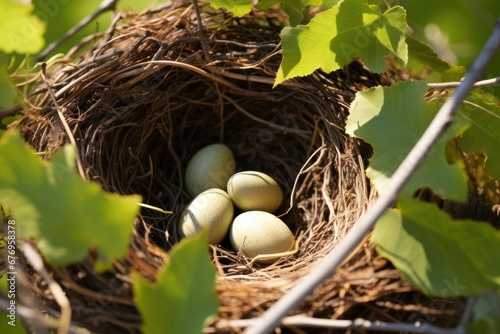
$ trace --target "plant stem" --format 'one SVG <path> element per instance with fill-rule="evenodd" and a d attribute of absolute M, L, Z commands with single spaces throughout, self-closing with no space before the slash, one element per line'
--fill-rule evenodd
<path fill-rule="evenodd" d="M 496 86 L 500 85 L 500 77 L 495 77 L 497 78 L 493 78 L 480 81 L 476 82 L 473 86 L 475 88 L 494 86 Z M 429 88 L 438 89 L 442 89 L 455 88 L 462 84 L 462 82 L 444 82 L 442 83 L 429 83 L 428 86 Z"/>
<path fill-rule="evenodd" d="M 300 281 L 286 294 L 272 306 L 250 327 L 244 332 L 247 334 L 261 334 L 270 332 L 280 321 L 291 310 L 312 292 L 322 281 L 331 276 L 352 250 L 360 243 L 373 227 L 375 223 L 387 208 L 394 204 L 400 192 L 410 177 L 422 162 L 437 140 L 450 124 L 459 105 L 465 98 L 486 67 L 500 47 L 500 19 L 498 19 L 492 34 L 481 52 L 476 59 L 462 82 L 457 88 L 451 98 L 444 103 L 440 110 L 422 136 L 392 176 L 388 187 L 388 191 L 379 197 L 368 210 L 346 235 L 324 259 L 320 261 L 312 271 Z"/>

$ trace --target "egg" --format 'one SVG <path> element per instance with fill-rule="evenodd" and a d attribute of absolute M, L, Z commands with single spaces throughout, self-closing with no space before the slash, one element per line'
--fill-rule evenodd
<path fill-rule="evenodd" d="M 217 143 L 205 147 L 198 151 L 190 160 L 186 168 L 185 177 L 185 183 L 188 193 L 193 197 L 208 189 L 215 188 L 226 190 L 227 183 L 229 179 L 235 172 L 235 161 L 234 156 L 230 148 L 223 144 Z"/>
<path fill-rule="evenodd" d="M 193 236 L 200 232 L 203 228 L 208 226 L 208 240 L 209 244 L 217 244 L 221 242 L 227 234 L 234 216 L 234 210 L 232 201 L 226 192 L 220 189 L 213 188 L 205 191 L 200 194 L 193 199 L 184 210 L 179 221 L 179 232 L 181 237 L 186 237 Z"/>
<path fill-rule="evenodd" d="M 230 178 L 227 184 L 227 191 L 236 206 L 242 210 L 247 211 L 252 211 L 256 210 L 270 212 L 277 210 L 283 201 L 283 191 L 277 182 L 271 177 L 264 173 L 256 171 L 244 171 L 235 174 Z"/>
<path fill-rule="evenodd" d="M 237 216 L 232 223 L 229 233 L 230 240 L 233 247 L 236 251 L 241 251 L 246 257 L 253 258 L 259 255 L 272 254 L 286 252 L 292 250 L 295 246 L 295 239 L 292 233 L 286 224 L 280 219 L 270 213 L 262 211 L 247 211 Z M 278 255 L 274 257 L 263 259 L 256 259 L 256 262 L 267 264 L 275 262 L 280 256 Z"/>

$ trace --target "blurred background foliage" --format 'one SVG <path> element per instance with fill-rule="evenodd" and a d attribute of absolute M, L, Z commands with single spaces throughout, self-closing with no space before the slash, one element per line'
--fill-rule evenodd
<path fill-rule="evenodd" d="M 457 65 L 463 65 L 468 69 L 480 51 L 493 31 L 496 20 L 500 18 L 500 0 L 400 0 L 400 4 L 407 9 L 407 19 L 416 37 L 430 45 L 440 57 Z M 500 58 L 496 56 L 485 72 L 485 78 L 491 78 L 500 76 Z"/>
<path fill-rule="evenodd" d="M 46 46 L 58 39 L 66 32 L 74 26 L 85 17 L 92 14 L 99 6 L 103 0 L 31 0 L 35 6 L 34 13 L 47 23 L 47 28 L 44 36 L 46 41 Z M 64 42 L 55 52 L 65 52 L 78 43 L 83 38 L 97 31 L 103 31 L 109 26 L 113 13 L 111 12 L 105 12 L 73 37 Z M 147 8 L 153 7 L 165 1 L 157 0 L 119 0 L 117 3 L 117 10 L 133 10 L 139 12 Z"/>

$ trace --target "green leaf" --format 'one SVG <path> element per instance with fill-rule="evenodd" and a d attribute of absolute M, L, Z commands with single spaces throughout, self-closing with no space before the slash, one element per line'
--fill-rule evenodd
<path fill-rule="evenodd" d="M 460 114 L 472 124 L 467 131 L 465 131 L 459 142 L 459 147 L 466 152 L 482 152 L 486 153 L 487 157 L 485 164 L 488 171 L 495 179 L 500 180 L 500 106 L 497 101 L 492 103 L 487 102 L 487 95 L 476 92 L 472 92 L 466 100 L 471 103 L 463 103 L 460 110 Z"/>
<path fill-rule="evenodd" d="M 106 193 L 96 184 L 83 181 L 74 169 L 74 151 L 70 145 L 55 153 L 50 163 L 41 161 L 21 138 L 17 132 L 9 131 L 0 140 L 0 203 L 10 209 L 16 222 L 17 237 L 21 239 L 35 238 L 41 252 L 55 265 L 66 265 L 83 259 L 87 255 L 89 246 L 97 247 L 101 255 L 110 258 L 121 258 L 126 254 L 133 229 L 132 223 L 138 212 L 137 202 L 141 202 L 141 196 L 122 196 Z"/>
<path fill-rule="evenodd" d="M 346 132 L 352 136 L 361 138 L 373 146 L 374 152 L 366 172 L 380 194 L 386 191 L 391 176 L 419 139 L 426 129 L 441 106 L 439 102 L 424 102 L 424 95 L 427 90 L 426 82 L 407 81 L 388 87 L 377 87 L 358 93 L 350 108 L 350 113 L 346 125 Z M 403 190 L 402 195 L 410 196 L 417 190 L 423 188 L 430 188 L 442 197 L 459 201 L 465 201 L 468 192 L 467 183 L 467 176 L 462 162 L 458 161 L 452 164 L 447 163 L 445 151 L 449 140 L 462 133 L 466 127 L 463 121 L 457 118 L 439 140 L 432 151 L 428 152 L 424 162 L 411 177 Z"/>
<path fill-rule="evenodd" d="M 292 28 L 288 27 L 283 29 L 281 35 L 283 50 L 283 59 L 276 78 L 275 85 L 293 77 L 309 75 L 320 68 L 327 72 L 337 70 L 358 57 L 374 72 L 384 72 L 386 68 L 385 55 L 392 53 L 401 64 L 407 63 L 407 46 L 404 40 L 410 31 L 406 24 L 405 19 L 406 14 L 403 8 L 399 6 L 392 7 L 383 14 L 377 6 L 369 6 L 364 0 L 344 0 L 332 8 L 316 15 L 307 25 L 301 25 Z"/>
<path fill-rule="evenodd" d="M 426 81 L 431 82 L 435 82 L 458 81 L 465 76 L 465 68 L 461 66 L 456 66 L 448 62 L 441 60 L 434 51 L 433 49 L 426 44 L 412 37 L 408 37 L 406 40 L 408 47 L 408 68 L 416 75 L 426 68 L 430 68 L 439 75 L 435 76 L 431 74 L 426 77 Z"/>
<path fill-rule="evenodd" d="M 241 17 L 249 13 L 252 8 L 252 4 L 251 0 L 211 0 L 211 6 L 217 9 L 223 8 L 233 13 L 237 17 Z"/>
<path fill-rule="evenodd" d="M 401 198 L 398 202 L 399 210 L 388 210 L 379 220 L 376 225 L 371 239 L 375 244 L 379 253 L 390 260 L 408 281 L 428 295 L 441 296 L 467 296 L 479 294 L 491 290 L 500 291 L 500 254 L 499 250 L 500 240 L 500 231 L 496 230 L 489 224 L 472 220 L 455 221 L 433 204 L 425 203 L 415 199 Z"/>
<path fill-rule="evenodd" d="M 0 51 L 7 53 L 15 52 L 21 54 L 34 54 L 40 51 L 44 45 L 43 35 L 45 31 L 45 24 L 36 16 L 32 14 L 34 6 L 30 3 L 26 5 L 19 1 L 5 0 L 0 0 L 0 24 Z"/>
<path fill-rule="evenodd" d="M 323 0 L 262 0 L 257 3 L 256 8 L 261 10 L 265 10 L 278 3 L 280 6 L 286 13 L 288 15 L 291 26 L 295 26 L 303 22 L 305 16 L 304 13 L 308 6 L 320 6 Z"/>
<path fill-rule="evenodd" d="M 133 289 L 136 300 L 136 304 L 143 319 L 143 332 L 147 334 L 191 333 L 196 334 L 201 333 L 203 328 L 210 322 L 217 313 L 219 303 L 215 289 L 215 277 L 216 271 L 209 256 L 206 230 L 191 238 L 186 238 L 182 240 L 173 248 L 170 258 L 159 271 L 156 283 L 149 283 L 138 274 L 134 273 Z"/>

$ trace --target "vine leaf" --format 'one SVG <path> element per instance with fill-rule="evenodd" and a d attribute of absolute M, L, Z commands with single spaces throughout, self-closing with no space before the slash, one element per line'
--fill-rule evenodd
<path fill-rule="evenodd" d="M 440 59 L 431 47 L 424 43 L 412 37 L 408 37 L 406 40 L 408 47 L 408 67 L 413 74 L 417 75 L 428 68 L 434 70 L 430 74 L 426 75 L 426 82 L 432 82 L 458 81 L 464 77 L 466 72 L 464 66 L 457 66 Z"/>
<path fill-rule="evenodd" d="M 491 176 L 500 181 L 500 105 L 493 103 L 486 103 L 487 98 L 483 94 L 472 92 L 467 99 L 470 103 L 463 103 L 460 109 L 460 113 L 464 118 L 468 119 L 471 125 L 464 133 L 459 142 L 459 147 L 466 152 L 476 152 L 480 151 L 486 153 L 485 167 L 489 172 Z"/>
<path fill-rule="evenodd" d="M 148 334 L 183 333 L 201 333 L 203 328 L 210 322 L 217 313 L 219 303 L 215 288 L 215 280 L 216 268 L 212 265 L 208 250 L 207 232 L 206 230 L 191 238 L 185 238 L 175 245 L 170 254 L 170 258 L 159 271 L 156 283 L 151 283 L 134 272 L 133 289 L 139 311 L 144 319 L 143 326 L 143 331 Z"/>
<path fill-rule="evenodd" d="M 380 194 L 384 193 L 388 186 L 391 176 L 425 131 L 440 107 L 440 102 L 424 102 L 424 96 L 427 90 L 426 82 L 406 81 L 389 87 L 377 87 L 358 93 L 350 108 L 350 113 L 346 125 L 346 132 L 351 135 L 362 139 L 372 145 L 374 152 L 366 172 Z M 467 183 L 468 178 L 461 160 L 449 165 L 446 159 L 446 146 L 449 140 L 462 133 L 466 127 L 465 121 L 457 118 L 439 140 L 432 151 L 428 153 L 426 158 L 409 180 L 401 194 L 405 196 L 412 196 L 415 191 L 422 188 L 430 188 L 441 197 L 465 202 L 468 190 Z"/>
<path fill-rule="evenodd" d="M 449 215 L 439 209 L 436 205 L 409 198 L 401 198 L 398 202 L 399 210 L 389 210 L 380 218 L 375 227 L 372 239 L 381 255 L 389 259 L 408 281 L 428 295 L 443 296 L 469 296 L 479 294 L 489 290 L 500 291 L 500 253 L 497 248 L 500 243 L 500 231 L 494 229 L 490 224 L 471 220 L 462 220 L 458 221 L 451 219 Z"/>
<path fill-rule="evenodd" d="M 295 77 L 308 75 L 321 68 L 326 72 L 337 70 L 358 57 L 374 72 L 385 72 L 387 65 L 384 56 L 391 53 L 400 64 L 406 64 L 408 55 L 405 40 L 410 31 L 405 21 L 406 13 L 402 7 L 396 5 L 382 14 L 378 6 L 369 6 L 364 0 L 344 0 L 330 9 L 318 14 L 306 25 L 300 25 L 296 27 L 287 27 L 282 30 L 281 36 L 283 51 L 283 59 L 277 74 L 275 86 L 287 79 Z"/>
<path fill-rule="evenodd" d="M 301 23 L 304 19 L 304 11 L 307 7 L 312 5 L 316 6 L 320 6 L 323 0 L 262 0 L 257 3 L 256 8 L 261 10 L 265 10 L 271 7 L 276 4 L 279 4 L 280 6 L 285 12 L 288 15 L 291 26 L 295 26 Z"/>
<path fill-rule="evenodd" d="M 227 10 L 232 12 L 236 17 L 241 17 L 250 12 L 252 8 L 252 0 L 211 0 L 211 6 L 217 9 L 223 8 Z"/>
<path fill-rule="evenodd" d="M 110 263 L 112 258 L 121 258 L 126 254 L 133 229 L 132 223 L 138 212 L 137 203 L 141 201 L 141 196 L 122 196 L 106 193 L 96 184 L 83 181 L 75 171 L 74 164 L 75 153 L 71 146 L 66 146 L 54 154 L 51 163 L 41 161 L 21 138 L 17 131 L 9 131 L 0 138 L 0 203 L 10 209 L 16 222 L 17 237 L 23 239 L 34 238 L 40 250 L 53 265 L 65 265 L 82 260 L 87 255 L 89 247 L 96 247 L 99 251 L 100 259 L 106 259 Z"/>
<path fill-rule="evenodd" d="M 45 29 L 45 25 L 42 20 L 32 14 L 34 7 L 33 3 L 25 4 L 19 1 L 0 0 L 0 24 L 0 50 L 6 53 L 33 54 L 39 52 L 43 47 L 45 42 L 43 36 Z"/>

